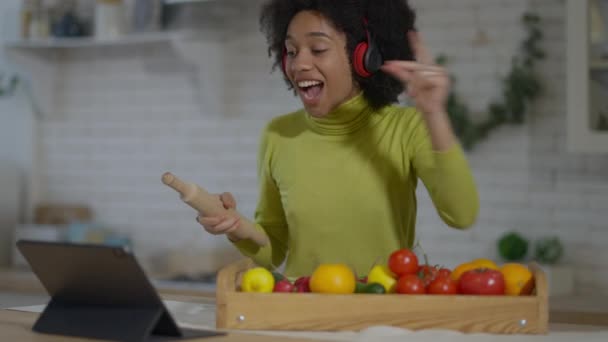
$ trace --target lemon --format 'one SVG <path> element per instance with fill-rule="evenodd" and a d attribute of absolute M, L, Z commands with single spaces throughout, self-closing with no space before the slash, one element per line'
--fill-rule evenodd
<path fill-rule="evenodd" d="M 262 267 L 256 267 L 250 269 L 245 272 L 242 278 L 241 285 L 241 290 L 244 292 L 255 292 L 266 293 L 273 292 L 275 282 L 273 274 L 268 270 Z"/>

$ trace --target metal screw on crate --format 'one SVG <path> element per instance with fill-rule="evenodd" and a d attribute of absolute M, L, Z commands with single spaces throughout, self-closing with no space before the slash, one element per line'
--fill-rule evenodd
<path fill-rule="evenodd" d="M 519 323 L 519 324 L 522 328 L 526 326 L 527 324 L 527 320 L 525 319 L 521 319 Z"/>
<path fill-rule="evenodd" d="M 237 321 L 242 322 L 245 320 L 245 316 L 244 315 L 240 315 L 237 317 Z"/>

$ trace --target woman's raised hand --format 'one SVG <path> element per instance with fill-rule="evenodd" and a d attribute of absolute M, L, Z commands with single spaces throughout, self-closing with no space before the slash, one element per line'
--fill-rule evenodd
<path fill-rule="evenodd" d="M 414 102 L 419 111 L 426 115 L 432 115 L 446 112 L 446 104 L 450 86 L 450 79 L 448 74 L 444 68 L 436 64 L 419 34 L 413 30 L 408 33 L 408 39 L 414 53 L 415 61 L 392 60 L 387 62 L 380 68 L 385 72 L 403 83 L 408 95 Z"/>

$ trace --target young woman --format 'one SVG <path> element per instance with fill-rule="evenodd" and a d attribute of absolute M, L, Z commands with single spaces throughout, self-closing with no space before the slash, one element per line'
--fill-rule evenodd
<path fill-rule="evenodd" d="M 285 274 L 292 277 L 311 274 L 320 263 L 345 263 L 352 266 L 358 274 L 366 274 L 374 261 L 387 257 L 393 250 L 413 246 L 415 235 L 417 179 L 422 179 L 443 222 L 455 228 L 466 228 L 474 223 L 478 210 L 478 196 L 466 158 L 452 130 L 446 110 L 446 101 L 450 86 L 449 77 L 442 67 L 435 65 L 414 25 L 415 15 L 405 0 L 271 0 L 263 7 L 260 22 L 276 65 L 282 69 L 288 87 L 301 98 L 303 109 L 276 118 L 269 123 L 262 135 L 259 157 L 260 198 L 255 215 L 256 228 L 269 238 L 270 243 L 262 247 L 249 240 L 238 240 L 229 234 L 241 224 L 236 217 L 199 216 L 198 221 L 212 234 L 225 234 L 241 252 L 261 265 L 272 268 L 285 262 Z M 396 104 L 398 96 L 405 90 L 416 107 L 401 107 Z M 220 196 L 225 208 L 236 208 L 235 201 L 229 193 Z"/>

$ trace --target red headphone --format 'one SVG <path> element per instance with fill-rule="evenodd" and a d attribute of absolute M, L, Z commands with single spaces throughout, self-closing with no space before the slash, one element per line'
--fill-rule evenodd
<path fill-rule="evenodd" d="M 383 63 L 383 59 L 370 31 L 367 29 L 367 19 L 363 19 L 363 24 L 366 34 L 366 40 L 359 43 L 356 45 L 353 55 L 353 67 L 357 75 L 366 78 L 371 77 L 375 72 L 379 70 Z M 286 74 L 287 57 L 288 57 L 286 48 L 284 48 L 282 56 L 281 65 L 282 71 Z"/>

